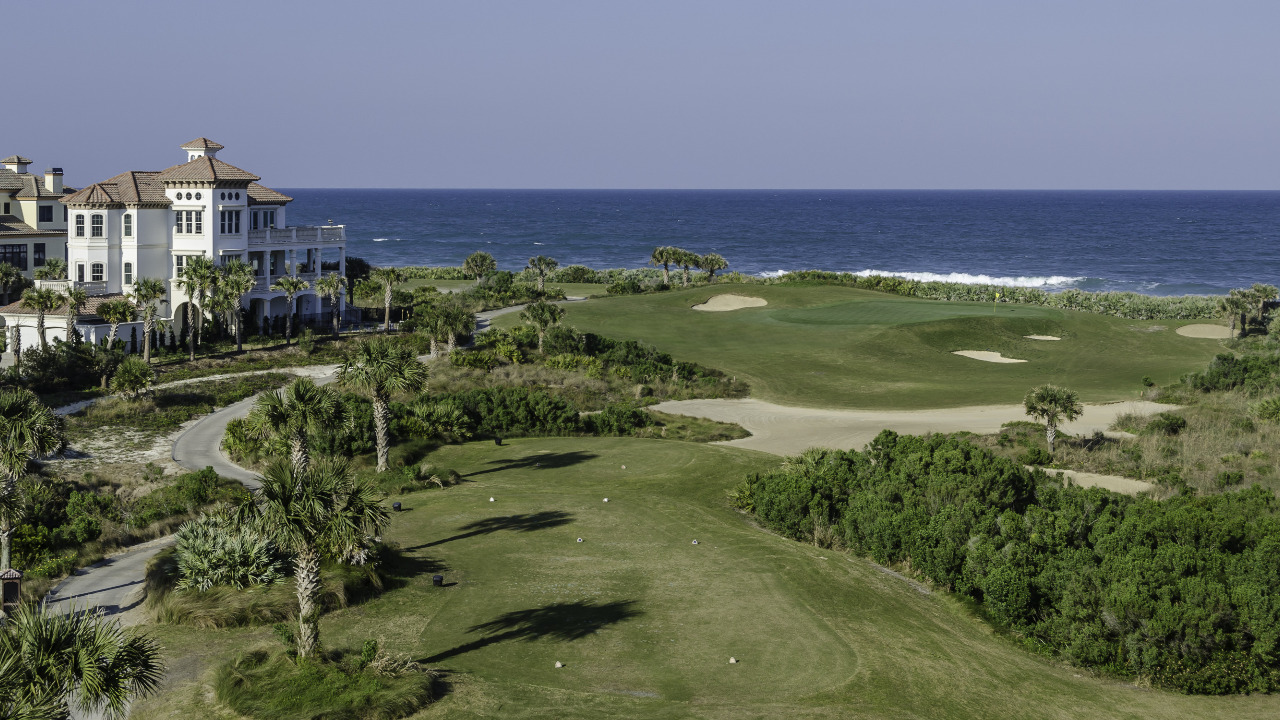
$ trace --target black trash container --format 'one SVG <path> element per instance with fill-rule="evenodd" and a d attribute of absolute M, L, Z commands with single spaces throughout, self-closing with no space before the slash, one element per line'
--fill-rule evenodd
<path fill-rule="evenodd" d="M 437 574 L 432 577 L 433 586 L 442 587 L 444 580 L 443 575 Z"/>

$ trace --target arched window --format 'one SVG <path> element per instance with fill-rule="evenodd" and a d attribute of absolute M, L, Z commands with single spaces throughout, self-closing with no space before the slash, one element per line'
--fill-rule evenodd
<path fill-rule="evenodd" d="M 77 214 L 75 221 L 75 237 L 85 237 L 85 216 L 82 214 Z"/>
<path fill-rule="evenodd" d="M 123 215 L 123 237 L 132 237 L 133 233 L 133 221 L 132 216 L 129 212 Z"/>
<path fill-rule="evenodd" d="M 125 262 L 123 266 L 123 283 L 126 285 L 133 285 L 133 262 Z"/>
<path fill-rule="evenodd" d="M 91 268 L 91 281 L 96 282 L 102 282 L 104 279 L 104 263 L 92 263 Z"/>

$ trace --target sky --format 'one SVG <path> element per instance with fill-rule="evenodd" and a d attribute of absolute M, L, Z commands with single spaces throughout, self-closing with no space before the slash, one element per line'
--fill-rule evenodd
<path fill-rule="evenodd" d="M 67 184 L 80 187 L 126 170 L 159 170 L 186 160 L 180 145 L 202 135 L 227 146 L 218 157 L 256 174 L 272 187 L 939 189 L 1280 189 L 1280 2 L 1146 0 L 863 0 L 760 2 L 749 0 L 548 0 L 286 1 L 134 2 L 0 0 L 7 48 L 0 154 L 32 157 L 35 170 L 63 166 Z"/>

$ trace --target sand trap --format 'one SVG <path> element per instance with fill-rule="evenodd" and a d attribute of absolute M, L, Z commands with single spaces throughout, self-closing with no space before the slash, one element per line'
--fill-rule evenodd
<path fill-rule="evenodd" d="M 713 297 L 703 304 L 692 306 L 692 310 L 718 312 L 729 311 L 767 305 L 767 301 L 762 298 L 730 294 L 722 294 Z"/>
<path fill-rule="evenodd" d="M 1180 327 L 1175 330 L 1177 334 L 1188 337 L 1206 339 L 1227 339 L 1232 337 L 1230 328 L 1224 326 L 1209 324 L 1193 324 Z"/>
<path fill-rule="evenodd" d="M 953 351 L 953 354 L 987 362 L 1000 363 L 1022 363 L 1028 361 L 1023 359 L 1005 358 L 999 352 L 962 350 L 960 351 Z"/>
<path fill-rule="evenodd" d="M 751 437 L 719 443 L 781 455 L 796 455 L 813 446 L 846 450 L 863 448 L 885 428 L 904 434 L 949 433 L 965 430 L 984 434 L 998 432 L 1005 422 L 1029 420 L 1022 405 L 998 405 L 911 411 L 875 410 L 832 410 L 783 406 L 756 400 L 705 399 L 663 402 L 651 408 L 663 412 L 736 423 L 752 433 Z M 1173 410 L 1176 406 L 1140 401 L 1085 406 L 1081 418 L 1063 425 L 1062 429 L 1074 435 L 1088 435 L 1096 431 L 1105 431 L 1118 415 L 1129 413 L 1148 415 Z M 1082 485 L 1095 484 L 1120 492 L 1132 493 L 1146 489 L 1125 478 L 1109 479 L 1114 476 L 1083 477 L 1073 474 L 1072 479 Z"/>
<path fill-rule="evenodd" d="M 1058 341 L 1062 339 L 1056 336 L 1040 335 L 1026 335 L 1025 338 L 1036 340 L 1045 341 Z"/>

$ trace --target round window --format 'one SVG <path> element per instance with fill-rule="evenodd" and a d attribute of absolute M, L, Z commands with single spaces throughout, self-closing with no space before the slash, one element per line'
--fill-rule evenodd
<path fill-rule="evenodd" d="M 224 192 L 221 193 L 221 198 L 222 200 L 226 200 L 226 193 Z"/>
<path fill-rule="evenodd" d="M 201 200 L 202 198 L 201 192 L 200 194 L 198 191 L 195 195 L 195 199 L 197 200 Z"/>
<path fill-rule="evenodd" d="M 235 198 L 236 200 L 240 200 L 240 193 L 238 192 L 235 193 Z"/>
<path fill-rule="evenodd" d="M 187 192 L 185 196 L 187 200 L 191 200 L 192 198 L 192 193 L 188 192 Z"/>

